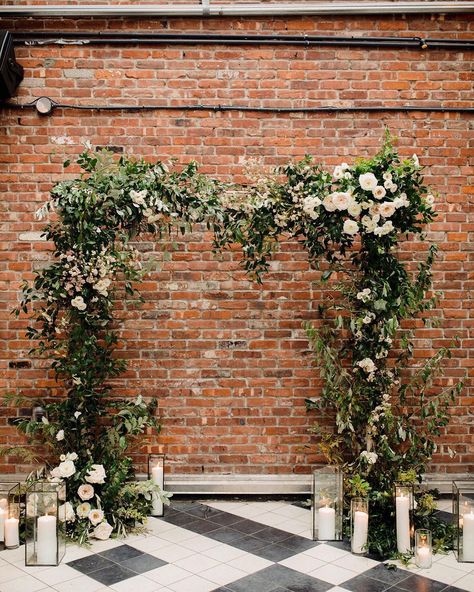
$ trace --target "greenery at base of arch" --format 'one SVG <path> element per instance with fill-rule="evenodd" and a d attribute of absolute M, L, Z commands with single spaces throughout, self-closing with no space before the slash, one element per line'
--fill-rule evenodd
<path fill-rule="evenodd" d="M 260 280 L 281 237 L 295 238 L 303 243 L 313 264 L 326 259 L 322 280 L 330 283 L 338 297 L 319 305 L 320 318 L 306 327 L 324 383 L 321 395 L 307 402 L 308 410 L 317 410 L 318 422 L 312 429 L 329 463 L 342 464 L 347 474 L 347 494 L 370 496 L 369 550 L 387 557 L 395 551 L 394 523 L 393 481 L 401 479 L 419 481 L 435 449 L 435 440 L 449 420 L 448 408 L 462 386 L 432 387 L 450 350 L 445 347 L 414 373 L 407 372 L 413 354 L 414 334 L 404 323 L 408 319 L 428 321 L 437 299 L 430 295 L 435 246 L 427 246 L 427 255 L 415 271 L 399 257 L 397 247 L 404 237 L 422 236 L 424 226 L 433 220 L 432 198 L 423 183 L 422 170 L 416 158 L 400 161 L 388 138 L 375 158 L 340 165 L 330 174 L 308 159 L 281 168 L 271 178 L 261 178 L 248 190 L 225 186 L 200 174 L 193 162 L 179 172 L 160 162 L 154 164 L 121 157 L 118 161 L 106 153 L 83 152 L 78 161 L 83 171 L 80 177 L 57 184 L 40 216 L 53 208 L 57 219 L 46 227 L 46 238 L 54 243 L 55 263 L 38 272 L 32 284 L 25 284 L 20 310 L 33 316 L 27 335 L 35 341 L 35 351 L 49 359 L 56 379 L 65 389 L 42 402 L 48 417 L 41 422 L 23 419 L 18 427 L 33 441 L 47 444 L 59 457 L 51 478 L 67 480 L 69 497 L 62 508 L 70 537 L 80 541 L 129 532 L 149 514 L 152 493 L 168 497 L 149 481 L 135 484 L 131 453 L 135 446 L 143 447 L 145 437 L 159 430 L 155 401 L 116 399 L 110 382 L 125 370 L 126 364 L 117 354 L 119 318 L 113 303 L 121 301 L 124 307 L 141 300 L 137 287 L 146 270 L 131 241 L 144 231 L 168 238 L 176 231 L 184 233 L 193 223 L 205 223 L 214 233 L 216 250 L 234 243 L 242 244 L 244 268 Z M 429 494 L 418 495 L 418 524 L 431 527 L 439 546 L 449 546 L 453 532 L 433 516 L 433 501 Z"/>

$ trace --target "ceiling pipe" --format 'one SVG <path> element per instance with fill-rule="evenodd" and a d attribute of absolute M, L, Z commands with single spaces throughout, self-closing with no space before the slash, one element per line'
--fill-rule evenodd
<path fill-rule="evenodd" d="M 287 3 L 277 2 L 273 3 L 227 4 L 214 4 L 209 0 L 205 0 L 202 4 L 164 5 L 155 4 L 117 5 L 12 5 L 0 7 L 0 16 L 71 17 L 107 17 L 111 16 L 134 17 L 171 17 L 175 16 L 208 17 L 235 17 L 325 15 L 335 16 L 340 15 L 431 13 L 436 14 L 459 13 L 474 13 L 474 2 L 464 1 L 452 2 L 432 1 L 398 2 L 299 2 Z"/>

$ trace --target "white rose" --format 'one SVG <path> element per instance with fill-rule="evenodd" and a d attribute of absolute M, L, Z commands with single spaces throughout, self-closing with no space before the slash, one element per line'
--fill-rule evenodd
<path fill-rule="evenodd" d="M 111 284 L 111 280 L 107 278 L 103 278 L 93 285 L 93 288 L 100 294 L 105 297 L 109 296 L 108 295 L 108 288 L 109 288 Z"/>
<path fill-rule="evenodd" d="M 91 505 L 87 502 L 83 502 L 76 507 L 76 512 L 80 519 L 87 518 L 91 510 Z"/>
<path fill-rule="evenodd" d="M 392 180 L 392 174 L 390 172 L 386 171 L 387 172 L 384 172 L 382 176 L 385 181 L 387 181 L 391 182 Z"/>
<path fill-rule="evenodd" d="M 359 226 L 356 221 L 350 220 L 345 220 L 343 228 L 343 232 L 346 234 L 353 235 L 357 234 L 359 230 Z"/>
<path fill-rule="evenodd" d="M 363 317 L 362 322 L 365 324 L 370 324 L 372 320 L 372 317 L 367 315 Z"/>
<path fill-rule="evenodd" d="M 139 206 L 145 205 L 145 198 L 147 194 L 147 190 L 145 189 L 139 192 L 132 190 L 130 192 L 130 196 L 134 205 Z"/>
<path fill-rule="evenodd" d="M 392 193 L 395 193 L 397 191 L 398 187 L 398 185 L 393 183 L 392 183 L 389 188 Z"/>
<path fill-rule="evenodd" d="M 302 208 L 304 213 L 313 219 L 315 219 L 319 216 L 319 212 L 316 211 L 316 208 L 321 204 L 321 200 L 314 196 L 306 196 L 303 201 Z"/>
<path fill-rule="evenodd" d="M 59 464 L 58 468 L 57 466 L 59 472 L 59 476 L 63 478 L 67 478 L 73 475 L 76 471 L 76 469 L 73 461 L 69 459 L 67 459 Z"/>
<path fill-rule="evenodd" d="M 380 204 L 379 212 L 382 216 L 386 218 L 391 217 L 394 213 L 396 209 L 394 204 L 392 203 L 394 202 L 382 202 L 384 203 Z"/>
<path fill-rule="evenodd" d="M 342 166 L 337 166 L 334 168 L 333 175 L 333 179 L 337 180 L 342 179 L 344 174 L 344 168 L 343 170 Z"/>
<path fill-rule="evenodd" d="M 364 216 L 361 221 L 364 227 L 365 231 L 370 233 L 374 231 L 376 227 L 376 223 L 373 218 L 372 218 L 368 216 Z"/>
<path fill-rule="evenodd" d="M 79 487 L 77 491 L 78 495 L 81 499 L 82 500 L 88 500 L 94 497 L 94 489 L 92 485 L 88 484 L 84 484 L 80 486 Z"/>
<path fill-rule="evenodd" d="M 416 154 L 414 154 L 412 155 L 412 159 L 413 161 L 415 166 L 418 167 L 420 166 L 419 160 Z"/>
<path fill-rule="evenodd" d="M 384 187 L 382 186 L 377 185 L 373 190 L 372 192 L 375 198 L 380 200 L 381 199 L 386 195 L 386 191 Z"/>
<path fill-rule="evenodd" d="M 95 538 L 101 540 L 107 540 L 110 536 L 113 530 L 113 528 L 108 522 L 104 521 L 97 526 L 92 533 Z"/>
<path fill-rule="evenodd" d="M 57 441 L 61 441 L 64 440 L 65 435 L 64 434 L 64 430 L 59 430 L 56 435 L 56 439 Z"/>
<path fill-rule="evenodd" d="M 74 522 L 75 520 L 75 513 L 73 508 L 70 502 L 65 502 L 65 503 L 59 506 L 58 510 L 59 520 L 62 522 Z"/>
<path fill-rule="evenodd" d="M 360 215 L 361 211 L 361 205 L 354 200 L 352 200 L 347 209 L 348 213 L 352 216 L 354 217 L 358 217 Z"/>
<path fill-rule="evenodd" d="M 103 466 L 98 464 L 93 464 L 89 470 L 87 475 L 85 479 L 88 483 L 92 483 L 103 484 L 105 481 L 106 474 L 105 470 Z"/>
<path fill-rule="evenodd" d="M 88 307 L 81 296 L 78 296 L 71 300 L 71 305 L 81 311 L 85 310 Z"/>
<path fill-rule="evenodd" d="M 61 478 L 62 476 L 59 467 L 54 467 L 50 472 L 50 477 L 53 479 Z"/>
<path fill-rule="evenodd" d="M 336 192 L 332 194 L 332 201 L 336 208 L 341 211 L 346 209 L 350 204 L 352 199 L 350 194 L 345 192 Z"/>
<path fill-rule="evenodd" d="M 332 212 L 336 210 L 336 206 L 333 202 L 333 198 L 332 193 L 324 198 L 323 203 L 324 208 L 329 212 Z"/>
<path fill-rule="evenodd" d="M 77 410 L 74 414 L 75 419 L 78 419 L 82 413 L 83 412 L 78 411 Z"/>
<path fill-rule="evenodd" d="M 373 465 L 377 461 L 378 457 L 377 453 L 373 452 L 363 451 L 360 455 L 361 459 L 365 460 L 368 464 Z"/>
<path fill-rule="evenodd" d="M 96 525 L 103 521 L 104 517 L 104 514 L 102 510 L 98 509 L 94 509 L 89 512 L 88 517 L 90 521 L 93 525 Z"/>
<path fill-rule="evenodd" d="M 377 187 L 378 183 L 376 178 L 374 174 L 372 173 L 364 173 L 366 174 L 361 174 L 359 177 L 359 183 L 362 189 L 367 191 L 371 191 L 375 189 Z"/>
<path fill-rule="evenodd" d="M 66 455 L 66 459 L 69 460 L 73 461 L 77 460 L 78 457 L 77 453 L 73 452 L 74 453 L 69 453 Z"/>
<path fill-rule="evenodd" d="M 428 194 L 425 199 L 426 204 L 432 206 L 434 202 L 434 196 L 432 194 Z"/>

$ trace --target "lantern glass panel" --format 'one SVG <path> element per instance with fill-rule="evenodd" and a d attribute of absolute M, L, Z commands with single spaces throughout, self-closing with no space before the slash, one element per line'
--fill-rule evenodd
<path fill-rule="evenodd" d="M 17 494 L 19 490 L 19 484 L 12 482 L 0 482 L 0 551 L 6 547 L 5 541 L 6 521 L 12 518 L 19 518 L 19 499 L 15 500 L 15 494 Z M 14 523 L 10 521 L 10 533 L 13 534 L 14 529 Z M 18 544 L 10 545 L 10 548 L 18 547 L 19 541 Z M 10 502 L 12 505 L 12 513 L 9 512 Z M 10 536 L 9 543 L 13 542 Z M 18 523 L 18 534 L 19 532 L 19 521 Z"/>
<path fill-rule="evenodd" d="M 312 481 L 312 536 L 313 540 L 342 540 L 342 535 L 343 490 L 343 475 L 338 467 L 328 466 L 314 471 Z"/>
<path fill-rule="evenodd" d="M 164 491 L 165 458 L 164 454 L 150 454 L 148 458 L 148 478 L 152 480 L 155 484 L 159 486 L 161 491 Z M 152 500 L 152 509 L 151 516 L 163 516 L 164 512 L 164 506 L 158 493 L 153 493 Z"/>
<path fill-rule="evenodd" d="M 64 556 L 66 548 L 65 528 L 66 524 L 66 488 L 64 483 L 52 483 L 48 481 L 36 481 L 26 490 L 25 533 L 26 542 L 25 549 L 25 562 L 27 566 L 44 565 L 58 565 Z"/>
<path fill-rule="evenodd" d="M 352 553 L 359 555 L 365 554 L 367 551 L 368 531 L 369 511 L 367 498 L 356 497 L 351 499 L 351 549 Z"/>
<path fill-rule="evenodd" d="M 396 534 L 397 538 L 397 549 L 399 553 L 406 554 L 412 552 L 414 537 L 414 488 L 413 484 L 407 483 L 395 483 L 394 491 L 395 503 Z"/>
<path fill-rule="evenodd" d="M 453 512 L 455 523 L 457 526 L 457 535 L 455 541 L 455 554 L 459 562 L 474 562 L 474 480 L 468 481 L 453 481 Z"/>

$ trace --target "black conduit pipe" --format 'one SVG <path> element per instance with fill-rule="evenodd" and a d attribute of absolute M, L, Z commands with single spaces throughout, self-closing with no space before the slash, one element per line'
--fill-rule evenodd
<path fill-rule="evenodd" d="M 210 44 L 233 45 L 262 45 L 315 47 L 320 46 L 333 46 L 375 48 L 399 48 L 424 50 L 429 49 L 465 51 L 474 51 L 474 40 L 466 39 L 426 39 L 419 37 L 360 37 L 297 35 L 253 35 L 174 33 L 139 33 L 107 32 L 103 33 L 62 31 L 48 32 L 12 32 L 15 45 L 31 46 L 44 45 L 158 45 L 172 44 L 185 45 Z"/>

